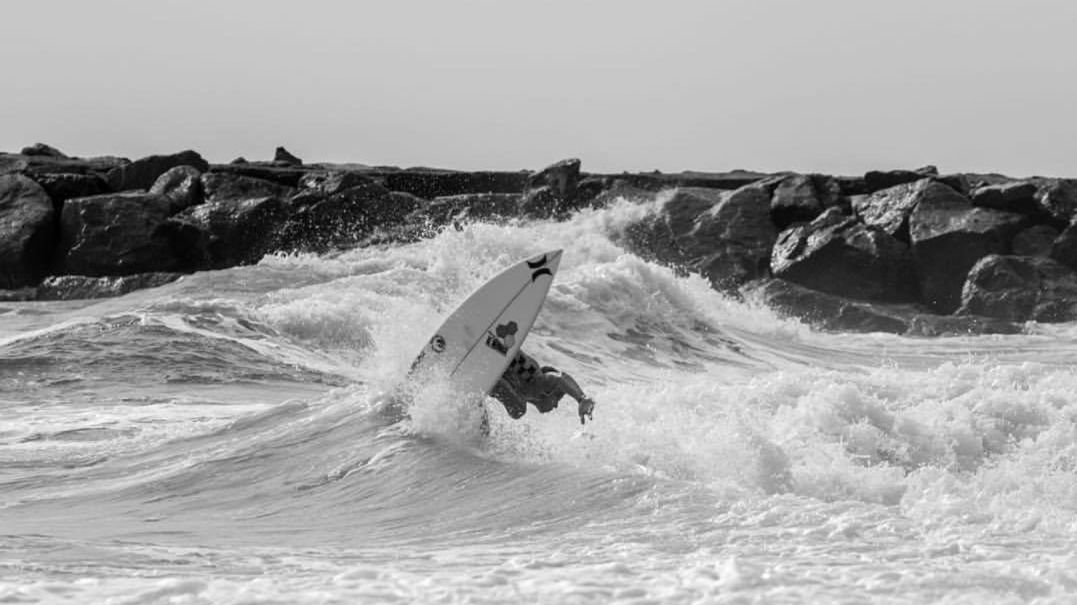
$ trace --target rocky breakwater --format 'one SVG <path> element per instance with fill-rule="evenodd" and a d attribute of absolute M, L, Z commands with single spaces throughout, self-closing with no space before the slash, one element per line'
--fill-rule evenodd
<path fill-rule="evenodd" d="M 582 173 L 579 159 L 564 160 L 537 172 L 463 172 L 423 168 L 404 169 L 353 164 L 308 164 L 279 147 L 272 161 L 210 164 L 194 150 L 142 158 L 72 158 L 45 144 L 0 156 L 0 298 L 22 300 L 110 296 L 165 283 L 188 273 L 253 263 L 271 252 L 323 252 L 383 242 L 411 241 L 467 220 L 562 219 L 579 210 L 621 200 L 644 205 L 642 218 L 611 235 L 637 254 L 707 278 L 715 289 L 758 301 L 827 329 L 927 334 L 1017 331 L 1025 321 L 1070 321 L 1077 318 L 1077 181 L 1049 178 L 1011 179 L 997 175 L 939 175 L 937 170 L 871 172 L 859 177 L 754 172 L 594 174 Z"/>

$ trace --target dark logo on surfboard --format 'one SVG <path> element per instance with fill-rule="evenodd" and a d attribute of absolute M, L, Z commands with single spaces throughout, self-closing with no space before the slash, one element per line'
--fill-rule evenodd
<path fill-rule="evenodd" d="M 430 344 L 430 348 L 436 353 L 441 353 L 445 351 L 446 345 L 446 340 L 442 335 L 438 334 L 431 339 Z"/>
<path fill-rule="evenodd" d="M 514 321 L 510 321 L 505 324 L 498 325 L 493 331 L 488 331 L 485 342 L 487 346 L 504 356 L 507 355 L 508 351 L 515 343 L 515 336 L 518 331 L 518 324 Z"/>
<path fill-rule="evenodd" d="M 550 269 L 545 266 L 548 260 L 545 254 L 541 258 L 535 261 L 527 261 L 527 265 L 532 271 L 531 278 L 533 283 L 540 275 L 550 275 L 552 278 L 552 273 Z"/>

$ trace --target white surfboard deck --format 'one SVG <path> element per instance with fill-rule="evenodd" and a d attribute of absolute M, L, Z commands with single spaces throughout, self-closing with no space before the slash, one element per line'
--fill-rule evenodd
<path fill-rule="evenodd" d="M 558 249 L 536 255 L 512 265 L 478 288 L 454 310 L 429 339 L 411 367 L 410 375 L 414 376 L 436 371 L 447 377 L 453 392 L 464 397 L 488 394 L 521 347 L 543 304 L 560 262 L 562 250 Z"/>

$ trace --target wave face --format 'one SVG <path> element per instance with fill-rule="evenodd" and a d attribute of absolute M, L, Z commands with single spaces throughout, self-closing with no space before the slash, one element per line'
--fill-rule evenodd
<path fill-rule="evenodd" d="M 16 602 L 465 602 L 1017 602 L 1072 602 L 1077 596 L 1077 325 L 1030 326 L 1024 335 L 934 339 L 821 333 L 711 290 L 703 280 L 643 261 L 618 245 L 622 232 L 647 207 L 623 205 L 578 215 L 566 223 L 471 224 L 412 245 L 360 249 L 328 256 L 273 256 L 254 266 L 196 274 L 166 286 L 104 301 L 3 304 L 0 314 L 0 600 Z M 443 317 L 474 288 L 511 262 L 551 247 L 566 249 L 560 272 L 525 350 L 573 375 L 598 402 L 593 423 L 580 427 L 569 398 L 553 413 L 512 420 L 489 398 L 492 434 L 478 434 L 479 407 L 434 380 L 410 385 L 406 419 L 386 414 L 381 394 L 400 384 L 412 359 Z"/>

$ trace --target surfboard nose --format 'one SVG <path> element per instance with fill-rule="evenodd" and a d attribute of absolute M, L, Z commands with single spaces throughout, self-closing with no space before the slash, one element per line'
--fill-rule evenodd
<path fill-rule="evenodd" d="M 532 273 L 532 282 L 540 275 L 553 275 L 558 269 L 563 249 L 555 249 L 536 256 L 526 262 Z"/>

